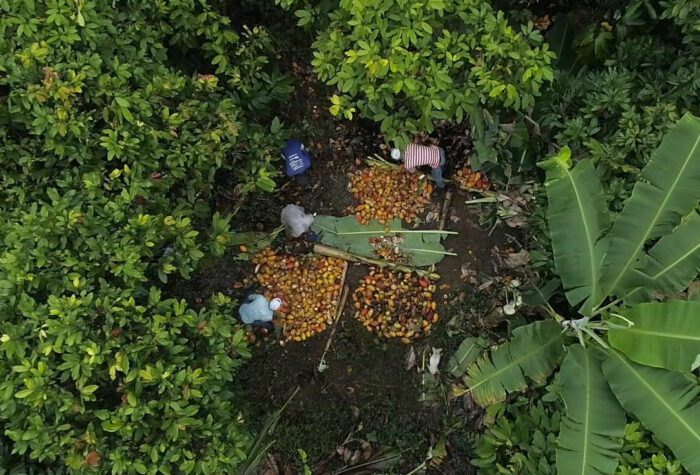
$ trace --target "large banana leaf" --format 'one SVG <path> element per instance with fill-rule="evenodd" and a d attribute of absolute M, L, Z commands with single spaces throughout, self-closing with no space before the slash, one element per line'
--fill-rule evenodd
<path fill-rule="evenodd" d="M 615 398 L 602 373 L 600 353 L 577 344 L 570 347 L 564 360 L 559 374 L 560 388 L 566 408 L 566 415 L 561 419 L 556 458 L 557 472 L 561 474 L 599 475 L 613 474 L 617 466 L 626 419 L 623 409 Z"/>
<path fill-rule="evenodd" d="M 601 292 L 599 283 L 602 260 L 607 246 L 607 240 L 603 238 L 610 225 L 609 215 L 601 185 L 591 161 L 584 160 L 571 170 L 570 150 L 564 147 L 558 155 L 537 164 L 547 172 L 546 188 L 549 202 L 547 213 L 556 268 L 563 283 L 567 299 L 573 307 L 583 302 L 580 312 L 585 315 L 590 315 L 594 305 L 604 298 Z"/>
<path fill-rule="evenodd" d="M 481 357 L 469 367 L 468 374 L 464 379 L 474 400 L 480 405 L 485 406 L 504 400 L 508 393 L 527 389 L 526 377 L 537 383 L 542 383 L 548 378 L 560 362 L 564 352 L 562 335 L 560 326 L 552 320 L 546 320 L 519 327 L 513 331 L 513 339 Z"/>
<path fill-rule="evenodd" d="M 458 377 L 462 376 L 481 353 L 489 347 L 489 342 L 485 339 L 481 337 L 466 337 L 462 342 L 455 353 L 450 359 L 448 363 L 448 370 L 454 377 Z"/>
<path fill-rule="evenodd" d="M 439 263 L 448 253 L 440 242 L 450 233 L 444 232 L 413 230 L 404 230 L 401 226 L 401 221 L 396 219 L 386 224 L 380 224 L 377 220 L 372 220 L 366 225 L 360 224 L 354 216 L 348 216 L 339 218 L 331 216 L 316 216 L 311 229 L 318 234 L 323 244 L 367 257 L 376 257 L 369 242 L 369 238 L 400 234 L 403 238 L 403 242 L 399 246 L 401 253 L 408 257 L 412 265 L 418 267 L 426 266 Z"/>
<path fill-rule="evenodd" d="M 694 210 L 673 232 L 660 239 L 650 250 L 647 255 L 642 257 L 635 267 L 648 277 L 647 282 L 644 287 L 637 287 L 625 296 L 625 303 L 629 305 L 646 301 L 652 300 L 654 291 L 670 293 L 683 291 L 697 275 L 700 268 L 700 215 Z"/>
<path fill-rule="evenodd" d="M 640 304 L 620 312 L 635 325 L 631 327 L 611 329 L 608 333 L 609 343 L 635 362 L 651 366 L 689 372 L 700 351 L 700 302 L 682 301 L 669 301 L 661 303 L 657 302 Z"/>
<path fill-rule="evenodd" d="M 688 215 L 697 204 L 700 197 L 700 120 L 687 113 L 666 136 L 653 154 L 651 160 L 642 172 L 642 178 L 635 186 L 632 194 L 609 233 L 610 245 L 604 260 L 602 281 L 604 293 L 623 296 L 631 289 L 644 286 L 646 279 L 635 267 L 647 241 L 667 234 L 678 225 L 682 217 Z"/>
<path fill-rule="evenodd" d="M 700 393 L 698 385 L 688 379 L 681 373 L 639 365 L 628 360 L 621 354 L 611 351 L 603 366 L 603 372 L 617 398 L 623 407 L 637 418 L 647 428 L 653 432 L 664 444 L 668 446 L 677 458 L 691 474 L 700 474 L 700 404 L 694 401 Z"/>

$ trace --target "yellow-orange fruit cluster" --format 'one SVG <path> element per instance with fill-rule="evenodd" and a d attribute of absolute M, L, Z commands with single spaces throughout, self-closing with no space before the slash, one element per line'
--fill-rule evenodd
<path fill-rule="evenodd" d="M 370 267 L 370 273 L 361 279 L 356 290 L 353 294 L 353 303 L 355 311 L 355 317 L 369 330 L 389 338 L 400 338 L 403 343 L 408 343 L 428 333 L 432 326 L 439 320 L 436 303 L 433 299 L 435 285 L 425 278 L 418 277 L 410 273 L 397 273 Z"/>
<path fill-rule="evenodd" d="M 267 298 L 280 297 L 284 303 L 280 313 L 281 317 L 275 323 L 284 327 L 283 341 L 302 341 L 325 330 L 334 319 L 340 291 L 341 281 L 346 262 L 336 258 L 316 256 L 309 256 L 300 258 L 278 254 L 268 247 L 253 258 L 253 262 L 260 265 L 256 278 L 262 287 Z"/>
<path fill-rule="evenodd" d="M 419 173 L 409 173 L 402 168 L 388 167 L 369 167 L 358 170 L 350 175 L 349 190 L 359 204 L 353 207 L 352 211 L 360 223 L 367 224 L 373 217 L 381 223 L 385 223 L 395 218 L 400 218 L 410 223 L 421 213 L 430 199 L 434 186 L 426 180 L 420 180 Z"/>
<path fill-rule="evenodd" d="M 463 188 L 481 190 L 490 190 L 492 187 L 492 183 L 480 172 L 476 172 L 472 170 L 467 166 L 457 171 L 453 179 Z"/>

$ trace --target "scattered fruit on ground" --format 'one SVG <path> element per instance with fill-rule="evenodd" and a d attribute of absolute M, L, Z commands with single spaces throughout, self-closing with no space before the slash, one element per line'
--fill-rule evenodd
<path fill-rule="evenodd" d="M 401 247 L 404 241 L 403 235 L 398 234 L 393 235 L 369 238 L 369 243 L 372 249 L 373 255 L 379 258 L 393 262 L 400 263 L 408 263 L 411 259 L 402 252 Z"/>
<path fill-rule="evenodd" d="M 265 296 L 269 299 L 277 297 L 282 299 L 283 305 L 279 312 L 280 318 L 275 320 L 275 324 L 283 326 L 283 341 L 302 341 L 325 330 L 334 319 L 340 291 L 342 275 L 346 264 L 343 260 L 331 257 L 313 256 L 296 257 L 278 254 L 269 247 L 253 257 L 253 262 L 259 266 L 256 276 L 257 282 L 263 287 Z"/>
<path fill-rule="evenodd" d="M 492 183 L 480 172 L 473 171 L 467 165 L 456 172 L 453 178 L 460 186 L 467 189 L 486 190 L 492 189 Z"/>
<path fill-rule="evenodd" d="M 361 223 L 368 224 L 373 217 L 381 223 L 385 223 L 395 218 L 399 218 L 410 224 L 424 209 L 426 204 L 430 202 L 433 186 L 427 179 L 420 179 L 419 173 L 409 173 L 401 167 L 368 167 L 356 171 L 350 174 L 349 181 L 349 190 L 359 204 L 353 207 L 351 211 Z"/>
<path fill-rule="evenodd" d="M 389 338 L 399 338 L 406 344 L 427 334 L 439 318 L 434 297 L 436 286 L 427 279 L 411 273 L 398 273 L 371 267 L 369 273 L 361 279 L 356 290 L 353 294 L 353 303 L 356 317 L 368 330 Z"/>

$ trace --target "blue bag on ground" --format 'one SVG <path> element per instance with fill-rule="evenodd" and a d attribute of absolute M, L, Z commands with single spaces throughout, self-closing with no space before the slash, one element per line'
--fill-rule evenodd
<path fill-rule="evenodd" d="M 289 177 L 291 177 L 304 174 L 311 167 L 311 156 L 300 141 L 296 140 L 289 140 L 282 152 L 285 162 L 285 174 Z"/>

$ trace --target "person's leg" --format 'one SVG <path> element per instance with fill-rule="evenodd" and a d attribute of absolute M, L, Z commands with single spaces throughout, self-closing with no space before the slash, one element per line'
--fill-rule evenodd
<path fill-rule="evenodd" d="M 250 325 L 253 327 L 263 328 L 265 329 L 272 330 L 275 328 L 273 322 L 271 321 L 255 321 Z"/>
<path fill-rule="evenodd" d="M 437 188 L 441 189 L 445 187 L 445 183 L 443 177 L 443 168 L 446 162 L 444 149 L 440 147 L 440 164 L 438 168 L 433 168 L 431 172 L 433 180 L 435 181 Z"/>

